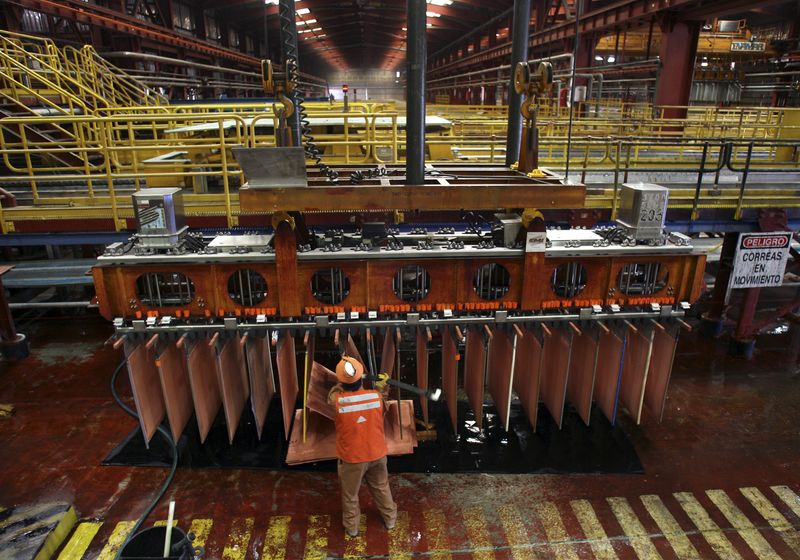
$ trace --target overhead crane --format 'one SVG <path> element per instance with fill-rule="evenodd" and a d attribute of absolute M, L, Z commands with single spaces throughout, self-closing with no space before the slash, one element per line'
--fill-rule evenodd
<path fill-rule="evenodd" d="M 373 375 L 382 371 L 401 381 L 400 347 L 413 344 L 416 356 L 414 383 L 425 391 L 433 380 L 441 384 L 450 419 L 447 426 L 432 424 L 425 396 L 409 401 L 398 391 L 387 422 L 391 454 L 411 454 L 417 444 L 414 407 L 419 405 L 423 431 L 455 429 L 463 419 L 458 415 L 459 363 L 463 363 L 463 383 L 477 428 L 484 424 L 484 388 L 488 387 L 503 430 L 509 430 L 512 393 L 517 395 L 534 430 L 540 399 L 560 428 L 568 401 L 588 426 L 594 401 L 612 424 L 623 407 L 637 424 L 646 417 L 661 420 L 679 329 L 689 326 L 682 319 L 704 289 L 705 254 L 693 248 L 689 237 L 664 231 L 669 189 L 656 185 L 624 185 L 619 222 L 598 228 L 547 229 L 540 209 L 563 210 L 584 207 L 586 187 L 565 183 L 545 168 L 521 171 L 437 165 L 425 167 L 421 184 L 408 184 L 407 169 L 387 165 L 361 176 L 355 185 L 324 174 L 325 180 L 310 182 L 305 169 L 305 149 L 290 147 L 234 149 L 233 153 L 247 176 L 239 192 L 242 211 L 270 217 L 272 228 L 206 237 L 186 227 L 181 189 L 146 189 L 133 195 L 139 232 L 126 242 L 110 245 L 93 271 L 100 313 L 115 324 L 116 345 L 124 348 L 142 431 L 147 442 L 166 416 L 177 439 L 195 414 L 202 444 L 221 409 L 231 445 L 247 405 L 252 409 L 258 434 L 262 434 L 273 393 L 280 395 L 284 438 L 289 440 L 286 463 L 297 464 L 332 458 L 332 425 L 324 396 L 332 382 L 330 356 L 318 348 L 335 348 L 364 362 Z M 531 95 L 546 90 L 551 75 L 545 66 L 536 72 L 541 85 L 522 88 Z M 397 225 L 397 209 L 414 211 L 416 225 Z M 428 371 L 431 360 L 441 364 L 441 373 Z"/>

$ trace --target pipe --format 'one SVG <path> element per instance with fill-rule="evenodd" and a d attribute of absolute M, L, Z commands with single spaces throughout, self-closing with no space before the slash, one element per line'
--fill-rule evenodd
<path fill-rule="evenodd" d="M 406 183 L 410 185 L 424 185 L 425 143 L 425 78 L 427 45 L 426 40 L 426 0 L 407 0 L 407 38 L 406 71 L 407 80 L 406 87 Z"/>
<path fill-rule="evenodd" d="M 113 51 L 100 54 L 105 58 L 131 58 L 156 62 L 160 62 L 168 64 L 185 66 L 219 72 L 240 74 L 257 78 L 260 80 L 261 76 L 259 73 L 244 71 L 215 65 L 211 65 L 202 63 L 152 54 L 126 51 Z"/>
<path fill-rule="evenodd" d="M 460 36 L 459 38 L 446 45 L 429 56 L 430 58 L 434 58 L 457 44 L 461 43 L 476 33 L 498 21 L 499 21 L 507 17 L 511 13 L 513 8 L 509 8 L 491 19 L 477 27 L 465 35 Z"/>
<path fill-rule="evenodd" d="M 453 80 L 454 79 L 479 74 L 484 74 L 511 68 L 511 66 L 506 64 L 507 65 L 501 65 L 490 68 L 468 72 L 451 76 L 429 80 L 427 81 L 428 85 L 436 82 Z M 564 53 L 556 55 L 528 60 L 529 64 L 536 64 L 540 62 L 546 61 L 550 62 L 556 60 L 567 58 L 571 61 L 573 56 L 572 53 Z"/>
<path fill-rule="evenodd" d="M 27 302 L 9 303 L 9 308 L 13 310 L 36 309 L 72 308 L 77 308 L 86 309 L 97 306 L 92 306 L 90 301 L 51 301 L 46 302 Z"/>
<path fill-rule="evenodd" d="M 528 45 L 531 10 L 530 0 L 514 0 L 513 15 L 511 74 L 509 82 L 508 101 L 508 119 L 506 149 L 506 165 L 509 166 L 519 159 L 522 130 L 522 116 L 520 112 L 522 101 L 522 95 L 516 92 L 514 85 L 514 71 L 518 63 L 528 61 Z"/>

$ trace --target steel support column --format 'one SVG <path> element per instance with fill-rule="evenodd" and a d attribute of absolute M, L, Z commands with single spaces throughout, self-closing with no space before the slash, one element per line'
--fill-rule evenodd
<path fill-rule="evenodd" d="M 729 232 L 725 234 L 713 290 L 710 298 L 708 311 L 702 315 L 701 332 L 709 336 L 719 336 L 722 331 L 726 298 L 739 236 L 739 232 Z"/>
<path fill-rule="evenodd" d="M 660 56 L 661 65 L 656 94 L 656 105 L 661 107 L 666 106 L 681 106 L 674 108 L 669 108 L 664 111 L 664 118 L 686 118 L 687 111 L 684 107 L 689 103 L 699 35 L 702 22 L 692 21 L 675 21 L 666 16 L 660 23 L 662 34 Z"/>
<path fill-rule="evenodd" d="M 407 55 L 406 62 L 407 70 L 406 83 L 406 183 L 410 185 L 424 185 L 425 141 L 425 76 L 427 53 L 426 28 L 426 0 L 407 0 Z"/>
<path fill-rule="evenodd" d="M 755 348 L 754 329 L 753 327 L 755 315 L 760 295 L 761 288 L 750 288 L 745 290 L 744 298 L 741 307 L 740 313 L 734 335 L 730 343 L 730 351 L 733 355 L 751 359 Z"/>
<path fill-rule="evenodd" d="M 297 69 L 298 75 L 300 70 L 299 63 L 298 35 L 297 31 L 295 7 L 294 0 L 279 0 L 279 10 L 280 32 L 281 49 L 284 65 L 286 65 L 289 58 L 293 58 L 297 65 Z M 295 110 L 292 115 L 288 120 L 288 125 L 292 133 L 294 145 L 301 146 L 302 142 L 299 111 Z M 297 101 L 301 96 L 300 92 L 296 90 L 290 95 L 297 109 Z"/>
<path fill-rule="evenodd" d="M 517 161 L 519 154 L 522 130 L 522 116 L 520 112 L 522 97 L 514 88 L 514 70 L 517 63 L 527 61 L 528 56 L 529 29 L 531 14 L 531 0 L 515 0 L 513 16 L 511 73 L 508 96 L 508 118 L 506 156 L 506 165 L 510 165 Z"/>

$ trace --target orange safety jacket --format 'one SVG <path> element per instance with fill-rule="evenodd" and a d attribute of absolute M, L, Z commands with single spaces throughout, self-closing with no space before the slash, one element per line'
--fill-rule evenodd
<path fill-rule="evenodd" d="M 384 431 L 384 406 L 381 394 L 377 391 L 361 389 L 357 391 L 342 391 L 334 395 L 337 455 L 340 460 L 349 463 L 356 463 L 376 461 L 387 455 L 388 451 Z"/>

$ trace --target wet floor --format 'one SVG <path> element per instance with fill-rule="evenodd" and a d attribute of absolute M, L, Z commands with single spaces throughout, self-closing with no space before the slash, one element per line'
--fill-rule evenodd
<path fill-rule="evenodd" d="M 643 473 L 620 472 L 599 474 L 395 473 L 390 479 L 401 514 L 398 527 L 387 534 L 365 492 L 362 497 L 367 531 L 357 539 L 345 539 L 340 529 L 337 483 L 334 473 L 259 469 L 181 468 L 168 495 L 176 500 L 180 527 L 193 529 L 206 546 L 209 558 L 431 557 L 442 558 L 797 558 L 800 547 L 797 530 L 800 526 L 800 384 L 791 333 L 780 333 L 760 339 L 754 362 L 729 359 L 724 341 L 710 341 L 685 333 L 680 343 L 663 423 L 635 426 L 623 412 L 619 426 L 641 462 Z M 166 469 L 153 467 L 103 466 L 102 461 L 135 427 L 135 421 L 119 411 L 110 396 L 109 380 L 121 354 L 101 345 L 112 331 L 103 320 L 72 318 L 28 325 L 32 356 L 19 364 L 0 363 L 0 404 L 11 403 L 17 410 L 11 418 L 0 418 L 0 508 L 29 502 L 73 502 L 82 520 L 62 558 L 109 558 L 164 478 Z M 166 518 L 166 500 L 148 522 Z"/>

